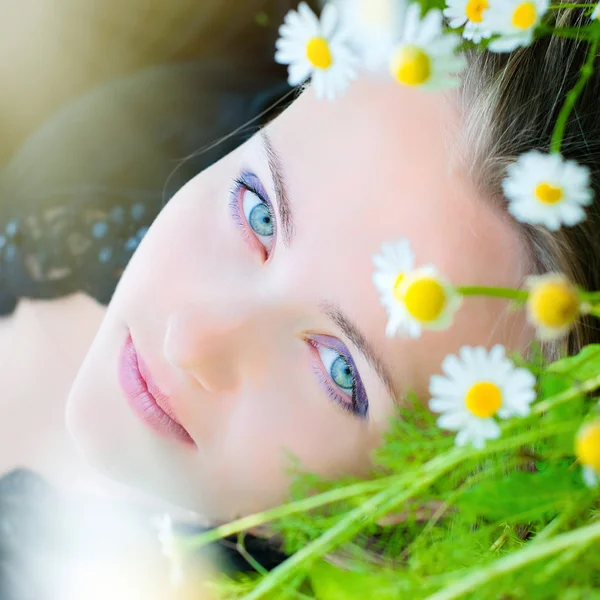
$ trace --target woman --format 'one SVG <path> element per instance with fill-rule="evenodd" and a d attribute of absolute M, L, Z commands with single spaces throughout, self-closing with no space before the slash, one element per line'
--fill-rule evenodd
<path fill-rule="evenodd" d="M 501 188 L 507 165 L 527 149 L 548 149 L 557 114 L 581 67 L 584 52 L 576 42 L 544 39 L 511 55 L 470 54 L 459 91 L 424 93 L 364 75 L 334 104 L 319 102 L 310 87 L 289 108 L 238 148 L 186 184 L 160 213 L 126 268 L 70 394 L 67 414 L 68 426 L 85 458 L 111 477 L 135 486 L 218 521 L 275 505 L 286 497 L 292 455 L 306 469 L 324 476 L 368 471 L 370 451 L 378 445 L 396 406 L 409 389 L 425 396 L 430 375 L 438 369 L 442 358 L 464 344 L 490 346 L 498 342 L 513 350 L 526 350 L 533 335 L 520 314 L 507 311 L 503 300 L 469 300 L 448 330 L 410 340 L 385 337 L 386 316 L 371 282 L 371 258 L 385 241 L 408 237 L 419 262 L 434 262 L 454 283 L 518 287 L 530 273 L 560 270 L 587 289 L 598 289 L 598 273 L 586 266 L 596 262 L 597 205 L 590 208 L 585 224 L 551 233 L 541 227 L 523 226 L 507 214 Z M 593 186 L 597 188 L 599 117 L 594 109 L 600 78 L 594 74 L 566 127 L 565 155 L 593 169 Z M 598 337 L 595 329 L 583 327 L 571 340 L 571 349 Z"/>
<path fill-rule="evenodd" d="M 38 30 L 38 13 L 27 16 L 24 8 L 15 10 L 13 26 L 22 29 L 21 44 L 12 48 L 10 35 L 1 41 L 15 62 L 0 67 L 10 93 L 1 102 L 20 96 L 3 113 L 15 116 L 11 128 L 0 142 L 2 153 L 11 156 L 0 170 L 0 378 L 4 391 L 0 409 L 0 473 L 23 465 L 37 470 L 59 485 L 74 489 L 96 486 L 97 476 L 75 455 L 64 425 L 64 407 L 70 386 L 101 320 L 122 270 L 149 225 L 173 192 L 192 176 L 243 141 L 268 115 L 268 108 L 288 91 L 284 70 L 273 63 L 271 49 L 279 22 L 289 7 L 289 2 L 266 3 L 251 2 L 223 23 L 228 7 L 177 2 L 139 12 L 141 3 L 85 3 L 74 13 L 65 7 L 45 23 L 47 39 Z M 44 73 L 52 73 L 52 86 L 42 77 L 24 77 L 33 54 L 41 51 L 38 45 L 24 43 L 38 33 L 46 47 L 44 59 L 52 63 Z M 185 33 L 173 34 L 172 27 L 186 21 Z M 85 43 L 72 33 L 80 29 L 88 33 Z M 103 50 L 109 34 L 113 43 L 108 54 Z M 120 36 L 113 35 L 118 24 Z"/>
<path fill-rule="evenodd" d="M 499 342 L 511 350 L 526 350 L 532 334 L 519 312 L 510 312 L 502 300 L 468 300 L 449 329 L 409 340 L 385 337 L 386 314 L 371 283 L 372 257 L 384 242 L 406 237 L 421 264 L 434 263 L 452 282 L 519 287 L 527 274 L 551 270 L 566 272 L 587 288 L 594 289 L 599 273 L 587 268 L 596 215 L 592 207 L 585 225 L 561 230 L 558 234 L 519 223 L 506 212 L 499 186 L 511 157 L 548 145 L 560 103 L 545 91 L 558 72 L 567 74 L 558 98 L 573 85 L 581 59 L 579 47 L 560 40 L 542 40 L 535 48 L 508 55 L 473 56 L 459 93 L 423 92 L 364 75 L 333 103 L 318 101 L 310 87 L 293 105 L 238 149 L 187 183 L 161 212 L 127 268 L 71 392 L 66 418 L 81 450 L 101 471 L 216 519 L 227 519 L 278 504 L 286 495 L 291 453 L 305 469 L 325 476 L 364 471 L 396 405 L 409 389 L 425 397 L 429 380 L 445 356 L 464 344 L 490 346 Z M 565 153 L 595 168 L 594 144 L 600 123 L 596 111 L 586 110 L 600 79 L 588 87 L 566 132 Z M 537 57 L 536 48 L 548 48 L 553 57 L 552 65 Z M 493 77 L 500 72 L 512 75 L 499 86 Z"/>

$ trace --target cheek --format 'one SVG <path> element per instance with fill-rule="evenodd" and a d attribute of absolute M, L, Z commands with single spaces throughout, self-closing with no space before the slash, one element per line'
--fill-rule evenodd
<path fill-rule="evenodd" d="M 226 422 L 221 422 L 220 431 L 213 436 L 210 447 L 201 449 L 202 455 L 203 490 L 199 493 L 206 499 L 210 495 L 210 505 L 229 505 L 229 513 L 236 514 L 259 510 L 278 504 L 285 499 L 291 479 L 290 472 L 296 466 L 301 470 L 327 477 L 363 473 L 369 463 L 369 453 L 372 443 L 372 436 L 368 424 L 351 415 L 345 413 L 305 384 L 286 391 L 267 390 L 235 399 L 235 405 L 231 406 Z"/>
<path fill-rule="evenodd" d="M 216 167 L 212 167 L 191 181 L 174 196 L 160 213 L 128 265 L 113 303 L 119 302 L 122 309 L 135 315 L 142 297 L 151 298 L 154 313 L 170 309 L 174 299 L 189 298 L 210 292 L 206 285 L 206 281 L 219 282 L 220 289 L 228 283 L 225 276 L 230 273 L 233 284 L 233 267 L 251 255 L 242 245 L 241 237 L 236 230 L 229 213 L 229 184 Z"/>

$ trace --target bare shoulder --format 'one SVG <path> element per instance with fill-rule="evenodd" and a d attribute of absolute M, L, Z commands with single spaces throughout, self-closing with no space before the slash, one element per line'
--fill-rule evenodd
<path fill-rule="evenodd" d="M 67 458 L 72 451 L 64 423 L 64 410 L 69 389 L 105 314 L 105 308 L 83 292 L 54 300 L 22 300 L 13 314 L 0 319 L 0 441 L 0 473 L 19 466 L 35 468 L 51 476 L 55 465 L 64 464 L 68 469 Z"/>

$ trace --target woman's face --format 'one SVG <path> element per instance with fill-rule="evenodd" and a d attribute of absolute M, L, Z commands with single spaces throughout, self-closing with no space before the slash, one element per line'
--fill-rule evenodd
<path fill-rule="evenodd" d="M 384 243 L 408 236 L 418 264 L 433 263 L 454 283 L 518 286 L 526 269 L 525 255 L 512 222 L 477 195 L 462 171 L 453 167 L 453 132 L 458 122 L 447 97 L 399 88 L 391 83 L 364 79 L 333 103 L 317 101 L 309 88 L 291 107 L 241 147 L 189 182 L 164 208 L 130 262 L 72 390 L 67 414 L 69 427 L 88 458 L 107 474 L 220 520 L 271 506 L 284 500 L 294 459 L 304 469 L 326 476 L 364 472 L 397 404 L 409 389 L 426 397 L 429 376 L 438 371 L 443 357 L 465 344 L 522 346 L 528 338 L 527 327 L 498 300 L 468 299 L 450 329 L 443 332 L 426 332 L 417 340 L 385 338 L 386 313 L 372 284 L 372 257 Z"/>

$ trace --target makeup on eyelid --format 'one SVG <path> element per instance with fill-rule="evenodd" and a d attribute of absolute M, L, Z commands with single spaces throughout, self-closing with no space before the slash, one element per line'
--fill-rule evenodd
<path fill-rule="evenodd" d="M 276 220 L 273 207 L 261 182 L 253 173 L 243 171 L 239 177 L 234 180 L 234 185 L 231 191 L 230 209 L 234 220 L 252 249 L 258 250 L 263 256 L 265 262 L 272 253 L 277 231 Z M 249 219 L 253 211 L 259 210 L 261 206 L 266 206 L 267 215 L 263 212 L 258 215 L 257 226 L 272 227 L 271 235 L 261 234 L 250 224 Z M 260 202 L 253 207 L 250 214 L 246 216 L 246 211 L 249 207 L 248 194 L 254 195 Z M 271 237 L 274 242 L 268 246 L 263 242 L 266 237 Z M 252 230 L 251 234 L 248 229 Z"/>
<path fill-rule="evenodd" d="M 355 364 L 350 354 L 341 342 L 335 338 L 316 334 L 307 337 L 307 341 L 313 349 L 313 355 L 315 359 L 314 367 L 314 371 L 322 385 L 327 389 L 329 395 L 343 407 L 361 418 L 368 418 L 368 414 L 369 404 L 365 389 Z M 320 348 L 325 348 L 335 352 L 338 356 L 343 358 L 351 371 L 353 381 L 350 395 L 344 391 L 349 401 L 342 399 L 342 387 L 332 381 L 333 377 L 325 366 L 320 350 Z M 320 368 L 316 363 L 317 359 L 321 364 Z M 338 387 L 339 391 L 335 391 L 334 387 Z M 327 375 L 323 372 L 327 370 Z"/>

